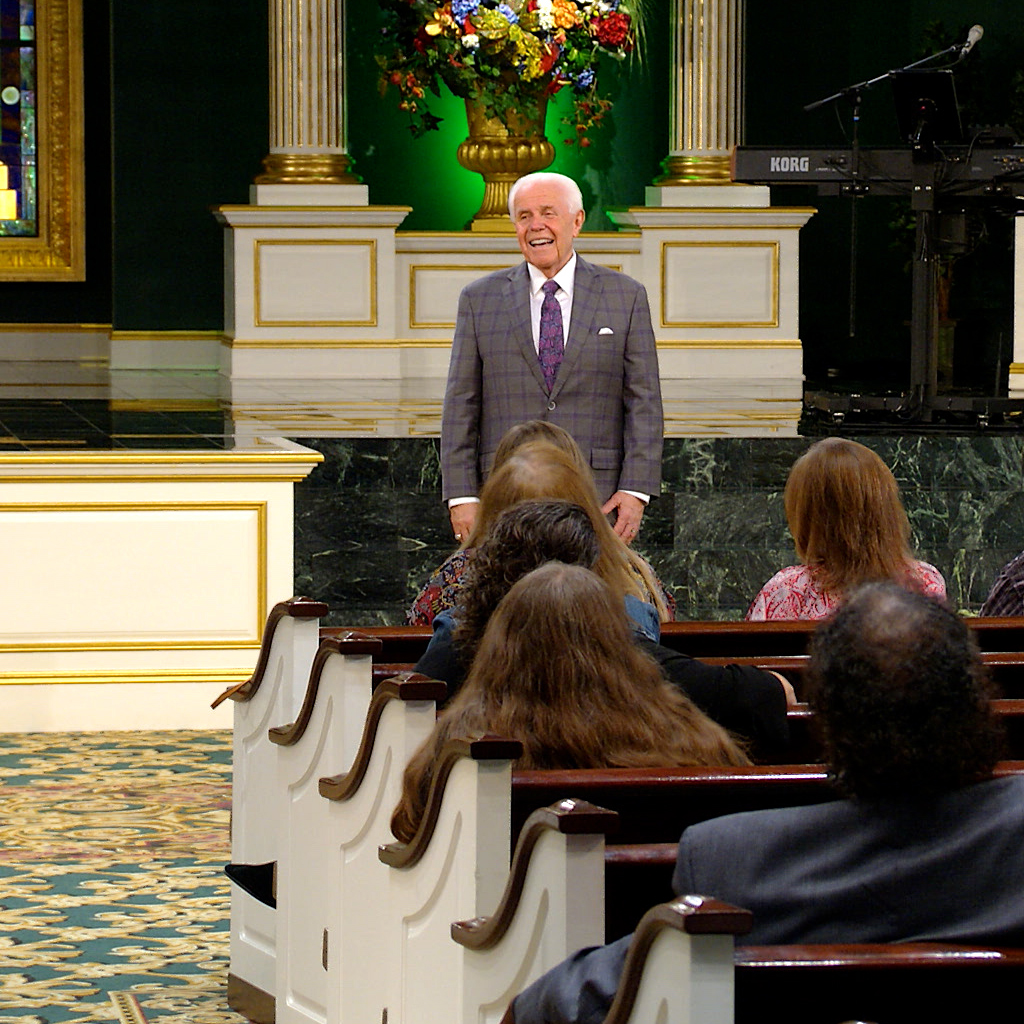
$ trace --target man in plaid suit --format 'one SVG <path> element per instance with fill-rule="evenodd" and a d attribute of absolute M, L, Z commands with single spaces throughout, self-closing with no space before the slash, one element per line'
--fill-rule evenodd
<path fill-rule="evenodd" d="M 635 539 L 648 498 L 660 490 L 663 423 L 657 355 L 646 291 L 638 282 L 621 273 L 586 262 L 574 252 L 573 243 L 585 220 L 580 189 L 569 177 L 543 172 L 520 178 L 510 191 L 509 208 L 525 263 L 489 275 L 464 288 L 460 298 L 444 405 L 441 439 L 442 487 L 457 541 L 467 538 L 475 520 L 477 495 L 502 435 L 513 425 L 531 419 L 551 420 L 571 433 L 592 465 L 606 513 L 616 512 L 615 529 L 627 542 Z M 564 344 L 552 358 L 541 335 L 550 334 L 552 317 L 544 283 L 556 281 L 555 335 L 560 322 Z"/>

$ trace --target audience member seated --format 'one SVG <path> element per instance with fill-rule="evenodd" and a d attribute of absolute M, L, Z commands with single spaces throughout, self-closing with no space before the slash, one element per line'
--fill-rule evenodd
<path fill-rule="evenodd" d="M 894 476 L 875 452 L 859 443 L 843 438 L 829 437 L 815 443 L 792 467 L 784 492 L 785 513 L 801 565 L 785 567 L 766 583 L 747 612 L 747 620 L 809 620 L 823 618 L 836 608 L 846 592 L 863 583 L 890 580 L 938 599 L 945 598 L 945 582 L 936 567 L 913 559 L 910 550 L 910 528 Z"/>
<path fill-rule="evenodd" d="M 460 549 L 452 554 L 434 573 L 414 601 L 406 617 L 407 623 L 413 625 L 431 625 L 436 614 L 454 606 L 463 575 L 475 548 L 486 536 L 490 525 L 500 513 L 517 501 L 535 498 L 557 498 L 569 500 L 600 512 L 601 503 L 598 497 L 591 469 L 574 439 L 563 428 L 545 421 L 531 420 L 513 427 L 502 437 L 491 468 L 492 477 L 515 455 L 525 449 L 537 458 L 545 449 L 535 447 L 538 443 L 558 448 L 569 459 L 578 480 L 565 487 L 566 481 L 553 478 L 513 476 L 503 478 L 502 485 L 485 488 L 480 494 L 480 509 L 473 530 Z M 616 558 L 624 561 L 633 579 L 629 591 L 656 608 L 661 621 L 674 619 L 675 602 L 645 559 L 628 547 L 609 525 L 607 535 L 602 530 L 602 544 L 614 551 L 613 540 L 618 546 Z M 558 490 L 543 490 L 558 485 Z"/>
<path fill-rule="evenodd" d="M 820 717 L 828 763 L 846 799 L 818 805 L 729 815 L 689 827 L 681 838 L 673 883 L 677 893 L 709 895 L 753 911 L 754 927 L 744 941 L 751 944 L 935 941 L 1021 946 L 1024 936 L 1024 777 L 991 778 L 1002 740 L 989 705 L 990 691 L 978 651 L 964 623 L 942 604 L 892 583 L 877 583 L 858 589 L 811 640 L 810 698 Z M 577 953 L 527 989 L 512 1004 L 515 1024 L 596 1024 L 605 1018 L 625 956 L 629 940 Z"/>
<path fill-rule="evenodd" d="M 415 667 L 418 672 L 448 683 L 450 700 L 461 686 L 494 610 L 511 587 L 525 574 L 552 560 L 589 567 L 602 576 L 599 544 L 593 516 L 581 507 L 566 501 L 522 501 L 498 517 L 475 554 L 459 593 L 457 608 L 442 612 L 434 619 L 434 632 L 427 650 Z M 784 747 L 788 740 L 787 705 L 795 700 L 790 684 L 779 676 L 750 666 L 711 666 L 651 642 L 642 630 L 634 629 L 632 640 L 660 664 L 663 674 L 712 719 L 752 741 L 756 750 L 765 754 Z M 622 604 L 631 620 L 657 626 L 654 609 L 627 593 Z M 612 593 L 621 596 L 621 579 L 613 575 L 607 582 Z"/>
<path fill-rule="evenodd" d="M 1024 552 L 1022 552 L 1004 566 L 992 587 L 980 611 L 980 616 L 1017 616 L 1024 615 Z"/>
<path fill-rule="evenodd" d="M 691 765 L 748 765 L 745 753 L 723 728 L 704 716 L 686 697 L 664 680 L 657 665 L 633 645 L 622 602 L 596 574 L 582 567 L 551 562 L 526 575 L 513 586 L 491 616 L 462 689 L 440 715 L 432 736 L 413 756 L 404 774 L 402 798 L 392 818 L 392 831 L 399 840 L 409 841 L 422 818 L 437 757 L 447 739 L 496 734 L 522 741 L 524 751 L 516 767 L 546 769 Z"/>

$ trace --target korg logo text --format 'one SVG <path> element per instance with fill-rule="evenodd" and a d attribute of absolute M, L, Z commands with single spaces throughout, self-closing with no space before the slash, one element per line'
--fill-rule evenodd
<path fill-rule="evenodd" d="M 805 156 L 775 156 L 770 158 L 770 172 L 805 172 L 809 170 L 809 157 Z"/>

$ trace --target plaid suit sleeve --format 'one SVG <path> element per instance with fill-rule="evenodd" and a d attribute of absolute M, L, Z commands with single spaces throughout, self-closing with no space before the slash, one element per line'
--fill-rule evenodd
<path fill-rule="evenodd" d="M 456 325 L 443 408 L 441 439 L 442 498 L 446 501 L 450 498 L 477 495 L 480 484 L 478 462 L 480 422 L 482 399 L 482 363 L 476 337 L 475 312 L 470 290 L 466 288 L 460 295 Z"/>
<path fill-rule="evenodd" d="M 661 491 L 662 458 L 664 426 L 658 359 L 647 294 L 643 286 L 625 277 L 635 288 L 626 341 L 623 371 L 623 462 L 618 485 L 619 490 L 632 490 L 656 495 Z"/>

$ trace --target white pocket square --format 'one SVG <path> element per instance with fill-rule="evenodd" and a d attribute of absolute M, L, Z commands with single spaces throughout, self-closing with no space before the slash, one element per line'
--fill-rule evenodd
<path fill-rule="evenodd" d="M 597 333 L 600 335 L 610 335 L 614 334 L 613 328 L 608 327 L 601 327 Z"/>

